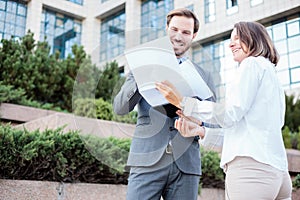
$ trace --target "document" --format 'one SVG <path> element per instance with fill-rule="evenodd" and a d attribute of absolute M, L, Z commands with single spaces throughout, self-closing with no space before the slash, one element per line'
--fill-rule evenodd
<path fill-rule="evenodd" d="M 183 96 L 197 96 L 203 100 L 212 96 L 212 93 L 204 81 L 195 68 L 192 62 L 188 60 L 179 65 L 172 46 L 168 36 L 166 36 L 125 51 L 125 55 L 126 59 L 135 79 L 140 93 L 151 106 L 154 107 L 168 104 L 168 102 L 160 92 L 155 87 L 155 83 L 167 80 L 172 83 Z"/>

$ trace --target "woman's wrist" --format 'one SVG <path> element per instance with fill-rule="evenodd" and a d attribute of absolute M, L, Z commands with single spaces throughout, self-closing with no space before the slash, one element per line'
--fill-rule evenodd
<path fill-rule="evenodd" d="M 206 130 L 204 126 L 200 126 L 203 130 L 199 132 L 199 136 L 201 140 L 205 137 L 205 134 Z"/>
<path fill-rule="evenodd" d="M 186 101 L 186 97 L 182 97 L 179 103 L 179 108 L 182 110 L 184 110 L 185 105 Z"/>

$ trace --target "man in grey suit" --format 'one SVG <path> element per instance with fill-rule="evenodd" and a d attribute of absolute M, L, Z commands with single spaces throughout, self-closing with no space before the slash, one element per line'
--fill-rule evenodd
<path fill-rule="evenodd" d="M 162 197 L 166 200 L 196 200 L 198 195 L 198 188 L 201 171 L 200 153 L 199 148 L 198 137 L 194 137 L 186 138 L 182 137 L 174 127 L 175 116 L 166 113 L 171 112 L 168 106 L 157 108 L 151 107 L 139 92 L 132 73 L 130 73 L 119 92 L 114 99 L 113 105 L 115 113 L 122 115 L 126 114 L 133 110 L 136 105 L 138 109 L 138 117 L 134 135 L 133 137 L 127 164 L 130 168 L 130 173 L 128 181 L 127 200 L 158 200 Z M 167 17 L 167 25 L 166 30 L 171 42 L 177 58 L 180 63 L 187 59 L 185 54 L 191 46 L 193 39 L 195 38 L 199 28 L 199 22 L 195 14 L 191 11 L 185 8 L 181 8 L 170 11 Z M 195 65 L 195 68 L 214 94 L 214 86 L 211 74 Z M 207 100 L 216 100 L 214 96 Z"/>

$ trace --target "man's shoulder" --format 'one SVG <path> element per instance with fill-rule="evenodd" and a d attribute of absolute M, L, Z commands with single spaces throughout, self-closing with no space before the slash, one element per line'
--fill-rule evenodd
<path fill-rule="evenodd" d="M 196 70 L 202 74 L 203 75 L 207 75 L 211 73 L 210 70 L 209 70 L 202 66 L 198 64 L 193 61 L 191 61 L 193 64 Z"/>

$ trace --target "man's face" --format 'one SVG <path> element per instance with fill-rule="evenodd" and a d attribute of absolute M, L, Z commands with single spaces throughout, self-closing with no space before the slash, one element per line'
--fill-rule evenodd
<path fill-rule="evenodd" d="M 192 41 L 195 37 L 197 33 L 193 33 L 194 25 L 194 20 L 193 18 L 189 18 L 182 16 L 173 16 L 169 24 L 169 26 L 167 26 L 167 33 L 173 46 L 174 52 L 175 50 L 176 57 L 182 57 L 185 53 L 190 47 L 192 43 Z"/>

